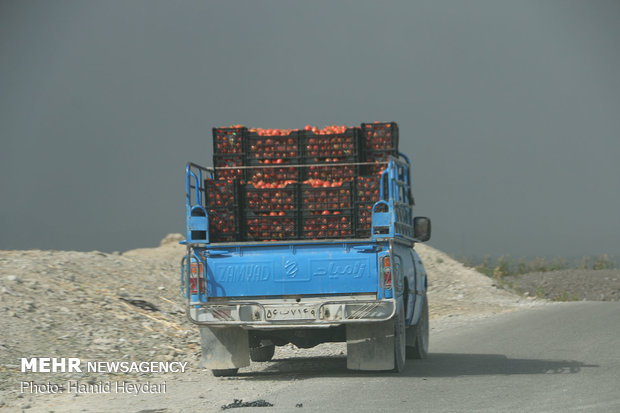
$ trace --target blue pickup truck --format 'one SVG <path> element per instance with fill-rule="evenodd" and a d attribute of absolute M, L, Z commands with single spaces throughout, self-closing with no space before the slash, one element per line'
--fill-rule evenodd
<path fill-rule="evenodd" d="M 210 184 L 217 170 L 189 163 L 186 168 L 186 238 L 187 254 L 181 262 L 181 289 L 186 300 L 188 318 L 200 328 L 202 355 L 201 366 L 210 369 L 215 376 L 230 376 L 253 361 L 267 361 L 273 358 L 275 347 L 291 343 L 300 348 L 310 348 L 324 342 L 347 342 L 347 368 L 355 370 L 374 370 L 403 371 L 406 359 L 425 358 L 428 352 L 429 316 L 427 295 L 427 275 L 422 262 L 414 248 L 415 243 L 430 239 L 430 220 L 425 217 L 412 217 L 413 199 L 410 187 L 410 162 L 404 154 L 386 159 L 377 178 L 377 199 L 373 199 L 369 211 L 369 231 L 363 235 L 317 239 L 254 240 L 250 239 L 213 242 L 214 236 L 206 204 L 214 189 Z"/>

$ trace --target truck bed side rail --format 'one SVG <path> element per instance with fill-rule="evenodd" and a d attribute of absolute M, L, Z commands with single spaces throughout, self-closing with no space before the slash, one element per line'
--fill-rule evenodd
<path fill-rule="evenodd" d="M 375 240 L 391 237 L 401 237 L 413 241 L 414 237 L 412 210 L 414 203 L 410 187 L 409 171 L 410 165 L 408 159 L 404 154 L 400 154 L 404 159 L 391 158 L 386 169 L 382 172 L 380 183 L 380 188 L 381 200 L 374 204 L 372 216 L 372 239 Z"/>
<path fill-rule="evenodd" d="M 186 241 L 189 243 L 209 243 L 209 225 L 207 212 L 205 206 L 206 189 L 204 186 L 205 179 L 213 179 L 214 172 L 212 168 L 208 168 L 189 162 L 186 167 Z"/>
<path fill-rule="evenodd" d="M 380 182 L 380 199 L 372 206 L 371 231 L 371 239 L 375 241 L 387 238 L 399 237 L 415 242 L 413 227 L 412 209 L 414 202 L 411 192 L 409 173 L 410 169 L 409 161 L 405 155 L 400 154 L 400 158 L 390 157 L 388 161 L 386 169 L 382 172 Z M 204 244 L 210 244 L 209 229 L 209 215 L 207 209 L 207 193 L 206 180 L 212 180 L 214 176 L 214 169 L 205 167 L 189 162 L 186 167 L 186 242 L 191 245 Z M 297 223 L 297 231 L 300 231 L 301 223 Z M 311 165 L 294 165 L 298 167 L 307 167 Z"/>

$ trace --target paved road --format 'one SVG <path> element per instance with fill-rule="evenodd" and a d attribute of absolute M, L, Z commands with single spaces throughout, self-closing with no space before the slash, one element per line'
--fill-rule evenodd
<path fill-rule="evenodd" d="M 427 360 L 408 362 L 404 374 L 363 374 L 346 372 L 344 359 L 317 360 L 312 371 L 298 377 L 294 384 L 267 397 L 277 410 L 289 411 L 298 404 L 304 404 L 298 411 L 412 411 L 429 412 L 473 411 L 492 412 L 500 411 L 555 412 L 590 411 L 597 412 L 620 412 L 620 302 L 606 303 L 585 302 L 551 305 L 502 315 L 437 333 L 431 339 L 431 353 Z M 253 377 L 260 380 L 262 374 L 256 373 Z M 271 375 L 262 378 L 272 379 Z"/>
<path fill-rule="evenodd" d="M 289 412 L 454 412 L 469 411 L 492 412 L 502 411 L 519 412 L 620 412 L 620 302 L 583 302 L 545 305 L 478 320 L 433 323 L 443 329 L 431 334 L 431 354 L 427 360 L 408 361 L 404 374 L 351 372 L 347 370 L 345 356 L 298 358 L 278 360 L 230 379 L 216 379 L 207 372 L 197 371 L 170 382 L 167 393 L 159 396 L 101 395 L 23 398 L 24 403 L 33 403 L 28 412 L 100 412 L 117 411 L 140 412 L 219 412 L 221 406 L 238 398 L 249 401 L 263 398 L 273 404 L 272 408 L 247 408 L 226 411 L 243 413 L 276 411 Z"/>

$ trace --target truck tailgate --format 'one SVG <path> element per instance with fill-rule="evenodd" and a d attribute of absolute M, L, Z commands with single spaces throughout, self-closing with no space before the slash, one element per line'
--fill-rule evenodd
<path fill-rule="evenodd" d="M 276 244 L 254 245 L 213 246 L 208 248 L 207 269 L 207 288 L 209 297 L 246 297 L 337 294 L 376 293 L 378 288 L 378 270 L 376 246 L 367 243 L 335 242 L 333 243 L 307 243 L 280 245 Z"/>

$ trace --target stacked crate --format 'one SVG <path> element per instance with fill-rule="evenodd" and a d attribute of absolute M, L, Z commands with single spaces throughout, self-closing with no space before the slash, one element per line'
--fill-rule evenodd
<path fill-rule="evenodd" d="M 373 162 L 377 164 L 373 165 L 367 165 L 365 169 L 365 175 L 376 175 L 381 173 L 387 166 L 385 163 L 391 156 L 398 157 L 398 125 L 394 122 L 388 122 L 384 123 L 378 122 L 374 123 L 362 123 L 361 127 L 363 143 L 365 148 L 364 155 L 365 162 Z"/>
<path fill-rule="evenodd" d="M 301 215 L 302 239 L 326 239 L 351 238 L 355 236 L 354 197 L 353 182 L 359 173 L 359 165 L 361 149 L 360 128 L 347 128 L 343 126 L 316 130 L 303 130 L 303 136 L 304 162 L 306 166 L 303 174 L 304 184 L 301 188 Z"/>
<path fill-rule="evenodd" d="M 334 126 L 320 129 L 308 127 L 304 130 L 250 129 L 240 126 L 213 129 L 215 180 L 205 181 L 207 209 L 210 221 L 210 237 L 214 242 L 237 241 L 262 241 L 306 239 L 366 238 L 370 236 L 372 205 L 379 200 L 380 173 L 386 166 L 384 162 L 398 154 L 398 127 L 395 122 L 383 123 L 364 123 L 359 127 Z M 377 164 L 360 166 L 361 162 L 377 162 Z"/>
<path fill-rule="evenodd" d="M 232 242 L 240 240 L 241 234 L 241 227 L 239 200 L 240 196 L 238 179 L 231 182 L 226 179 L 215 180 L 209 179 L 205 179 L 204 186 L 206 195 L 205 200 L 206 208 L 209 219 L 209 233 L 211 242 Z"/>
<path fill-rule="evenodd" d="M 355 222 L 353 204 L 354 195 L 352 182 L 345 182 L 341 180 L 321 185 L 322 186 L 305 184 L 301 186 L 302 216 L 302 239 L 351 238 L 355 236 L 354 226 Z"/>
<path fill-rule="evenodd" d="M 244 231 L 245 240 L 251 241 L 286 240 L 299 239 L 299 228 L 298 183 L 300 179 L 300 168 L 296 166 L 302 164 L 300 131 L 296 130 L 268 129 L 251 129 L 248 136 L 247 145 L 247 163 L 248 167 L 246 175 L 247 183 L 244 187 L 245 202 Z"/>
<path fill-rule="evenodd" d="M 361 169 L 362 173 L 356 180 L 356 191 L 357 195 L 355 204 L 356 220 L 356 238 L 367 238 L 371 236 L 372 207 L 380 198 L 380 184 L 381 174 L 387 166 L 386 162 L 392 157 L 398 157 L 398 125 L 394 122 L 361 123 L 362 144 L 364 149 L 362 158 L 368 165 Z"/>
<path fill-rule="evenodd" d="M 244 170 L 240 168 L 235 169 L 235 167 L 241 167 L 245 166 L 246 147 L 245 146 L 248 132 L 247 128 L 240 126 L 235 127 L 219 128 L 213 128 L 213 164 L 216 169 L 216 179 L 221 180 L 226 180 L 243 179 L 244 175 Z M 230 169 L 217 169 L 219 168 L 232 168 Z"/>
<path fill-rule="evenodd" d="M 370 237 L 372 211 L 372 207 L 380 198 L 380 175 L 368 175 L 366 176 L 360 176 L 356 178 L 356 199 L 355 203 L 356 223 L 356 238 L 366 238 Z"/>
<path fill-rule="evenodd" d="M 292 239 L 297 239 L 299 234 L 298 227 L 298 183 L 281 184 L 275 188 L 265 187 L 257 188 L 253 183 L 249 183 L 244 186 L 245 201 L 244 199 L 245 222 L 244 231 L 245 240 L 252 241 L 274 241 Z"/>
<path fill-rule="evenodd" d="M 286 165 L 301 165 L 300 134 L 299 130 L 278 130 L 280 134 L 276 135 L 269 135 L 276 130 L 255 130 L 249 132 L 248 139 L 247 164 L 254 167 L 249 169 L 246 175 L 247 181 L 259 184 L 263 183 L 278 184 L 287 181 L 297 182 L 300 178 L 300 168 L 289 166 Z"/>
<path fill-rule="evenodd" d="M 304 179 L 318 179 L 322 181 L 331 181 L 339 179 L 343 179 L 350 182 L 359 174 L 359 167 L 356 165 L 351 165 L 359 162 L 360 158 L 360 128 L 348 128 L 340 133 L 316 133 L 310 130 L 303 131 L 304 153 L 304 162 L 307 166 L 304 170 Z M 346 164 L 344 165 L 333 165 L 335 164 Z"/>
<path fill-rule="evenodd" d="M 215 180 L 206 179 L 204 183 L 205 193 L 205 205 L 209 220 L 209 233 L 211 242 L 232 242 L 241 240 L 242 234 L 241 229 L 242 225 L 240 204 L 241 196 L 239 185 L 243 181 L 246 152 L 247 128 L 239 125 L 231 127 L 213 128 L 213 164 L 215 168 Z"/>

